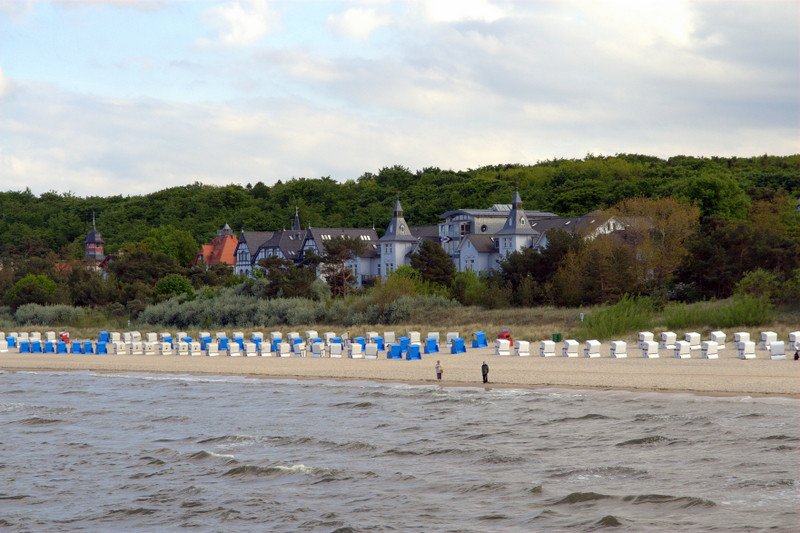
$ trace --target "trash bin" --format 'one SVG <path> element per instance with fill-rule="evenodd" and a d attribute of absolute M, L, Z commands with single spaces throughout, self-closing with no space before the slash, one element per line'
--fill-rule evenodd
<path fill-rule="evenodd" d="M 558 333 L 554 333 L 552 336 L 553 342 L 561 342 L 562 340 L 562 334 Z"/>

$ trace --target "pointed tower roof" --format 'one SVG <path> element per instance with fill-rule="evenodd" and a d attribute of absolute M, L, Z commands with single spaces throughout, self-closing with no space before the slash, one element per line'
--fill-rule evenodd
<path fill-rule="evenodd" d="M 394 241 L 416 242 L 417 240 L 411 233 L 403 215 L 402 207 L 399 198 L 396 201 L 394 209 L 393 217 L 386 230 L 384 236 L 379 239 L 381 242 Z"/>
<path fill-rule="evenodd" d="M 96 230 L 95 219 L 95 214 L 93 213 L 92 229 L 88 232 L 86 238 L 84 242 L 87 243 L 104 243 L 101 234 Z"/>
<path fill-rule="evenodd" d="M 496 235 L 532 235 L 537 232 L 532 228 L 525 212 L 522 208 L 522 201 L 518 191 L 515 188 L 515 193 L 512 202 L 511 210 L 502 229 Z"/>
<path fill-rule="evenodd" d="M 297 206 L 295 208 L 295 215 L 293 223 L 291 229 L 294 230 L 298 231 L 302 229 L 300 223 L 299 214 L 299 210 Z"/>

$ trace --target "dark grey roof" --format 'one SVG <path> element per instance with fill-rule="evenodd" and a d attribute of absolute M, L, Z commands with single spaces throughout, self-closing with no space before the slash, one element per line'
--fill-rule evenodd
<path fill-rule="evenodd" d="M 267 241 L 272 238 L 275 232 L 268 231 L 266 232 L 250 232 L 242 231 L 238 240 L 240 246 L 243 242 L 247 247 L 252 257 L 255 256 L 258 249 Z"/>
<path fill-rule="evenodd" d="M 531 227 L 527 216 L 522 208 L 522 201 L 518 191 L 516 191 L 512 202 L 512 209 L 510 210 L 503 228 L 496 233 L 496 235 L 532 235 L 536 233 Z"/>
<path fill-rule="evenodd" d="M 469 241 L 475 248 L 478 252 L 485 253 L 490 253 L 496 251 L 494 239 L 487 235 L 473 234 L 469 234 L 465 236 L 464 242 Z M 462 241 L 461 248 L 464 245 Z"/>
<path fill-rule="evenodd" d="M 406 222 L 403 216 L 403 211 L 399 200 L 398 198 L 395 205 L 393 217 L 389 224 L 383 237 L 379 238 L 381 242 L 395 242 L 399 241 L 403 242 L 416 242 L 418 239 L 412 235 Z"/>
<path fill-rule="evenodd" d="M 87 243 L 104 243 L 101 234 L 93 227 L 87 234 L 86 238 L 84 242 Z"/>
<path fill-rule="evenodd" d="M 290 230 L 284 231 L 274 232 L 271 238 L 261 245 L 257 250 L 275 248 L 279 249 L 285 258 L 291 260 L 298 260 L 307 232 L 306 230 Z"/>
<path fill-rule="evenodd" d="M 362 228 L 312 228 L 307 231 L 306 239 L 313 239 L 320 254 L 326 253 L 326 242 L 333 238 L 346 236 L 362 240 L 368 245 L 375 244 L 379 241 L 376 231 L 371 228 L 366 229 Z M 368 251 L 365 257 L 372 257 L 372 251 Z M 367 246 L 367 250 L 373 250 L 372 246 Z"/>
<path fill-rule="evenodd" d="M 439 225 L 426 225 L 424 226 L 410 226 L 409 229 L 411 233 L 415 238 L 425 240 L 429 240 L 439 242 L 440 239 L 439 234 Z"/>

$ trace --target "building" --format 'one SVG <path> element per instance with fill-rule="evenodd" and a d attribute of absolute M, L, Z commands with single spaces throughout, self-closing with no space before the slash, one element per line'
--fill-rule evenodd
<path fill-rule="evenodd" d="M 92 228 L 87 234 L 84 243 L 84 255 L 83 260 L 89 268 L 100 269 L 106 258 L 104 250 L 104 241 L 101 234 L 96 228 L 94 212 L 93 215 Z"/>
<path fill-rule="evenodd" d="M 233 266 L 236 264 L 236 249 L 238 245 L 238 240 L 229 225 L 225 223 L 224 227 L 217 231 L 216 237 L 209 244 L 201 246 L 201 250 L 197 253 L 195 258 L 192 262 L 193 265 L 203 265 L 207 268 L 221 263 Z"/>

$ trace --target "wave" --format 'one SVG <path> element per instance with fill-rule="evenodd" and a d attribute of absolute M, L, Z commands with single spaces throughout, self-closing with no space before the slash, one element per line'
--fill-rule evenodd
<path fill-rule="evenodd" d="M 550 423 L 566 422 L 586 420 L 602 420 L 606 419 L 610 420 L 614 420 L 616 418 L 596 413 L 590 413 L 580 417 L 566 417 L 552 420 Z"/>
<path fill-rule="evenodd" d="M 231 443 L 254 442 L 260 439 L 254 436 L 246 435 L 225 435 L 218 437 L 212 437 L 208 438 L 198 441 L 198 444 L 223 443 Z"/>
<path fill-rule="evenodd" d="M 621 501 L 637 504 L 672 504 L 677 503 L 682 508 L 688 508 L 697 506 L 706 507 L 715 507 L 716 503 L 707 499 L 695 497 L 679 497 L 668 495 L 650 494 L 645 495 L 631 496 L 625 496 Z"/>
<path fill-rule="evenodd" d="M 796 441 L 800 441 L 800 437 L 785 435 L 782 434 L 778 435 L 772 435 L 765 437 L 764 437 L 760 440 L 783 440 Z"/>
<path fill-rule="evenodd" d="M 332 475 L 336 472 L 322 467 L 309 467 L 302 464 L 299 464 L 290 466 L 278 465 L 264 467 L 253 465 L 244 465 L 233 468 L 221 474 L 226 477 L 245 478 L 272 478 L 287 475 L 317 475 L 328 476 Z"/>
<path fill-rule="evenodd" d="M 616 444 L 616 446 L 644 445 L 649 444 L 655 444 L 662 443 L 671 444 L 677 441 L 673 439 L 661 436 L 651 436 L 640 438 L 632 439 L 622 442 Z"/>
<path fill-rule="evenodd" d="M 608 499 L 615 499 L 615 496 L 592 492 L 574 492 L 552 503 L 556 505 L 563 504 L 572 504 L 590 502 Z"/>
<path fill-rule="evenodd" d="M 64 422 L 63 420 L 57 419 L 48 419 L 35 416 L 29 418 L 23 419 L 16 422 L 21 425 L 32 426 L 43 426 L 57 424 Z"/>
<path fill-rule="evenodd" d="M 127 509 L 117 509 L 109 511 L 106 516 L 111 517 L 115 517 L 120 515 L 127 516 L 151 515 L 157 512 L 157 510 L 143 507 Z"/>
<path fill-rule="evenodd" d="M 189 454 L 188 458 L 192 460 L 198 460 L 221 459 L 226 459 L 230 462 L 235 462 L 235 457 L 230 454 L 218 454 L 202 450 L 197 452 Z"/>
<path fill-rule="evenodd" d="M 549 477 L 554 478 L 588 478 L 586 477 L 615 479 L 620 478 L 640 478 L 648 476 L 648 471 L 622 466 L 615 466 L 613 467 L 597 467 L 553 472 Z"/>
<path fill-rule="evenodd" d="M 612 515 L 606 515 L 606 516 L 597 521 L 596 525 L 600 527 L 617 527 L 623 525 L 617 518 Z"/>
<path fill-rule="evenodd" d="M 343 407 L 357 409 L 367 409 L 375 406 L 375 404 L 367 401 L 368 402 L 344 402 L 333 404 L 332 407 Z"/>

